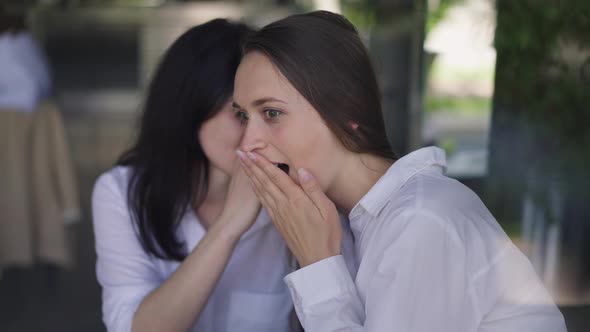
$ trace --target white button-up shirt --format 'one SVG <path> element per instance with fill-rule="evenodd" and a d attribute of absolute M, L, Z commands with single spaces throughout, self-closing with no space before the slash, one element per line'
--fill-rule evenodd
<path fill-rule="evenodd" d="M 289 258 L 285 243 L 263 210 L 251 228 L 241 237 L 222 275 L 194 327 L 192 331 L 220 332 L 227 331 L 264 332 L 287 331 L 290 313 L 293 307 L 288 290 L 282 278 L 294 270 L 294 265 Z M 144 297 L 166 280 L 179 266 L 178 262 L 155 258 L 144 251 L 136 235 L 135 223 L 131 222 L 126 197 L 129 175 L 129 168 L 117 167 L 101 176 L 96 182 L 92 198 L 94 231 L 96 240 L 97 264 L 96 268 L 97 276 L 103 292 L 103 321 L 110 332 L 130 332 L 134 314 Z M 178 232 L 179 239 L 186 241 L 187 247 L 191 252 L 206 233 L 193 211 L 189 211 L 182 220 Z"/>
<path fill-rule="evenodd" d="M 48 65 L 42 52 L 28 32 L 8 33 L 0 34 L 0 109 L 9 109 L 24 112 L 30 112 L 35 110 L 39 101 L 49 96 L 51 85 Z"/>
<path fill-rule="evenodd" d="M 566 332 L 563 317 L 536 275 L 529 261 L 513 244 L 481 201 L 474 193 L 457 181 L 442 175 L 445 164 L 444 152 L 437 148 L 424 148 L 399 159 L 349 213 L 350 225 L 354 236 L 358 270 L 354 280 L 347 272 L 342 255 L 330 257 L 285 276 L 285 281 L 289 286 L 298 316 L 307 332 L 353 331 L 440 332 L 478 331 L 484 332 Z"/>

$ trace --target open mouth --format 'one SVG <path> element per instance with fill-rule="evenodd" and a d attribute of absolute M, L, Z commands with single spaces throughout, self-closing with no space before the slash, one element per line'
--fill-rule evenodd
<path fill-rule="evenodd" d="M 288 175 L 289 173 L 289 165 L 282 163 L 275 163 L 276 166 L 283 171 Z"/>

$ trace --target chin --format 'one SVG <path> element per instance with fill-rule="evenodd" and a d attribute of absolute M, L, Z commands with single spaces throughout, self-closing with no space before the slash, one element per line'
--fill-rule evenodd
<path fill-rule="evenodd" d="M 216 170 L 229 176 L 232 176 L 234 172 L 235 166 L 234 164 L 224 163 L 214 163 L 210 162 L 209 170 Z"/>

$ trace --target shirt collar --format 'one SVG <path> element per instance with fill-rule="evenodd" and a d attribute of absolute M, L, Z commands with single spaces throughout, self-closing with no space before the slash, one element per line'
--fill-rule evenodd
<path fill-rule="evenodd" d="M 376 183 L 361 199 L 350 212 L 349 219 L 353 228 L 362 227 L 362 225 L 355 225 L 352 223 L 361 223 L 360 217 L 364 212 L 369 213 L 372 217 L 377 217 L 380 212 L 385 206 L 389 200 L 392 193 L 399 191 L 408 180 L 421 171 L 426 168 L 435 165 L 446 168 L 446 162 L 445 153 L 442 149 L 435 147 L 426 147 L 413 152 L 396 161 Z"/>

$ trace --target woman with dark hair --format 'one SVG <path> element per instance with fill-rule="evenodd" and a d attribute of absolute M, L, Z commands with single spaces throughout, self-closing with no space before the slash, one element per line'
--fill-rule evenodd
<path fill-rule="evenodd" d="M 444 151 L 433 147 L 425 148 L 398 159 L 388 144 L 382 117 L 378 84 L 367 53 L 354 27 L 342 16 L 326 12 L 313 12 L 289 17 L 270 24 L 251 36 L 245 46 L 245 53 L 236 75 L 233 105 L 245 128 L 238 154 L 259 198 L 302 268 L 285 277 L 300 320 L 306 331 L 401 331 L 405 332 L 460 331 L 512 332 L 523 331 L 566 331 L 563 317 L 540 282 L 527 259 L 516 248 L 476 195 L 460 183 L 443 175 L 445 164 Z M 354 237 L 357 263 L 356 277 L 347 273 L 340 247 L 341 232 L 337 209 L 347 214 Z"/>
<path fill-rule="evenodd" d="M 103 319 L 109 331 L 287 331 L 293 306 L 282 278 L 294 269 L 285 243 L 270 221 L 253 192 L 246 176 L 240 169 L 235 154 L 243 130 L 231 107 L 234 76 L 240 60 L 242 41 L 251 31 L 246 26 L 218 19 L 190 29 L 177 39 L 164 55 L 148 90 L 137 141 L 119 160 L 118 165 L 101 176 L 95 184 L 92 200 L 97 257 L 97 278 L 103 289 Z"/>

